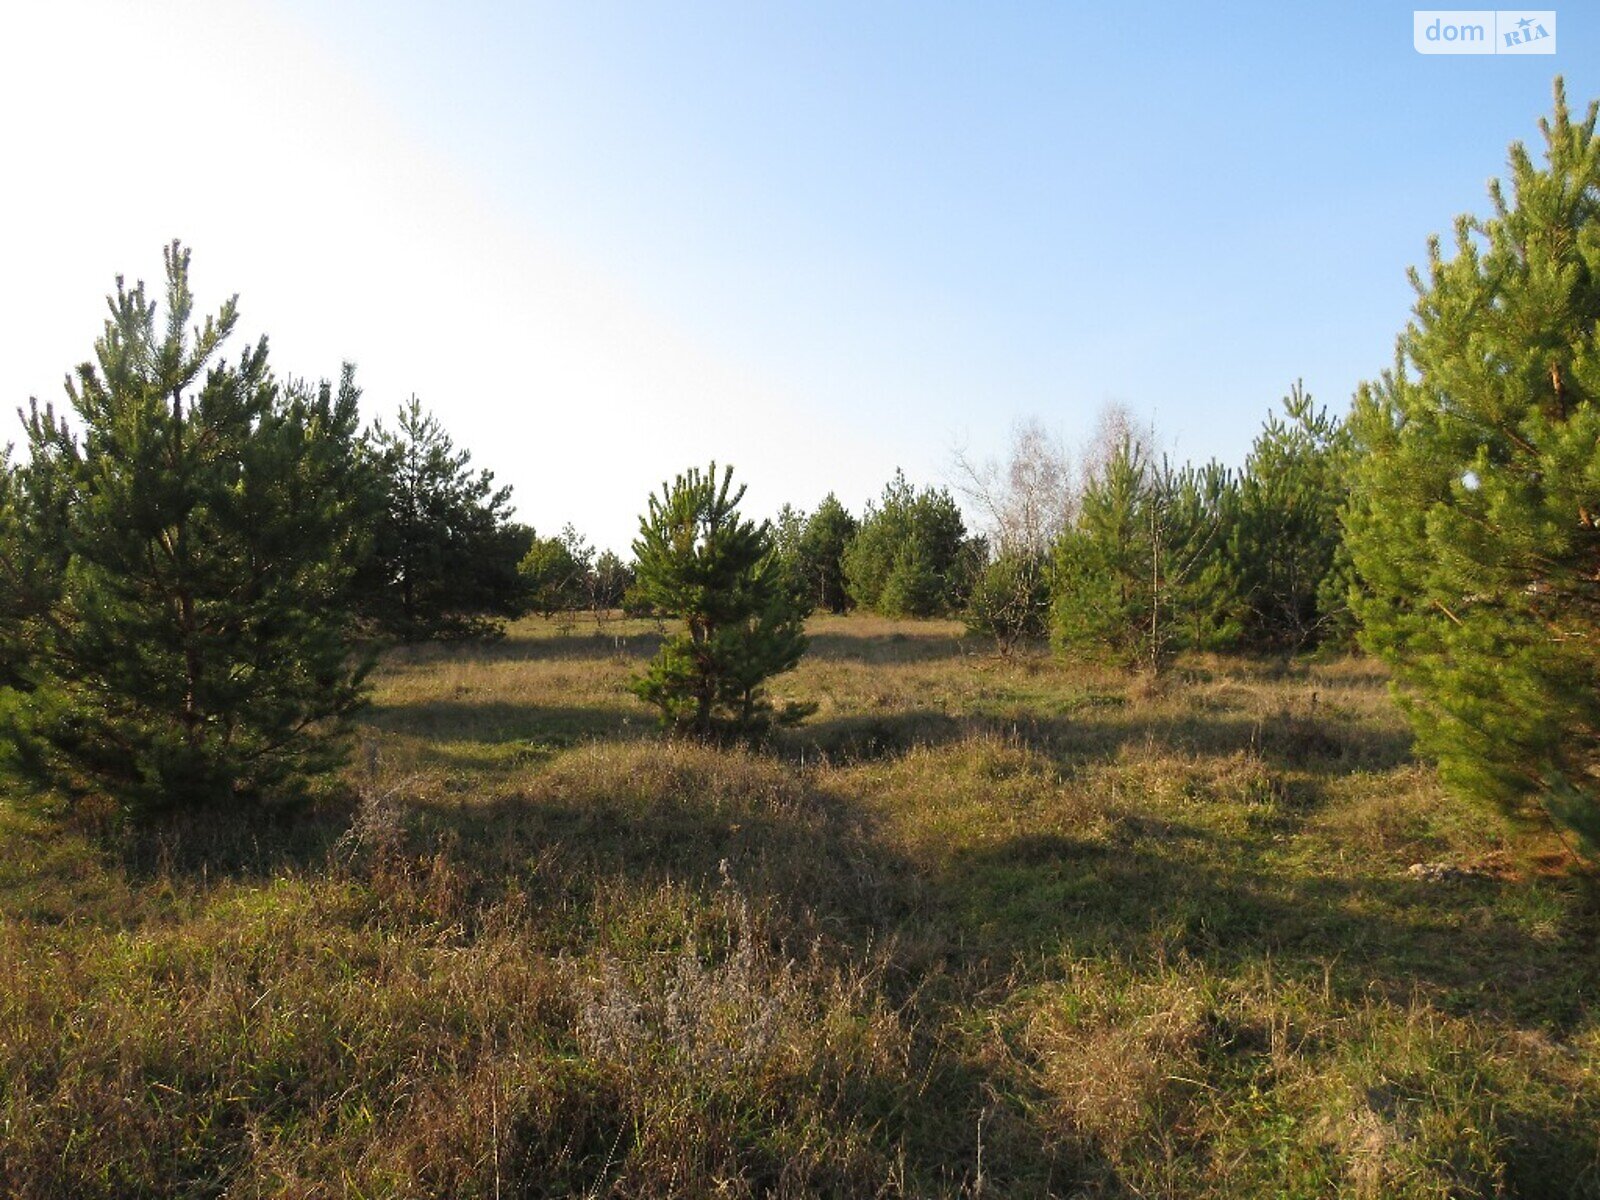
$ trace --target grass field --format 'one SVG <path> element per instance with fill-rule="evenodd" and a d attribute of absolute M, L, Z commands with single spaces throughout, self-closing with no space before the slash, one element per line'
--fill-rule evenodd
<path fill-rule="evenodd" d="M 990 1196 L 1355 1197 L 1600 1196 L 1600 900 L 1548 834 L 1446 796 L 1420 763 L 1373 664 L 1187 660 L 1162 684 L 1035 655 L 1002 662 L 950 623 L 815 619 L 812 652 L 776 693 L 819 704 L 818 714 L 759 753 L 667 744 L 623 685 L 658 642 L 647 623 L 518 624 L 500 644 L 398 650 L 383 663 L 343 792 L 297 820 L 200 818 L 138 837 L 108 836 L 87 812 L 64 818 L 38 802 L 0 804 L 0 1194 L 23 1196 Z"/>

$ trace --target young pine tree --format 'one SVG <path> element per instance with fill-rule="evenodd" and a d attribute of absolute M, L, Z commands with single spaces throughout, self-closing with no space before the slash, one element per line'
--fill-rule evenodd
<path fill-rule="evenodd" d="M 1130 663 L 1140 658 L 1143 635 L 1148 628 L 1151 600 L 1148 584 L 1151 552 L 1149 512 L 1151 466 L 1143 449 L 1128 437 L 1088 476 L 1075 519 L 1057 541 L 1054 558 L 1052 631 L 1057 647 L 1069 653 L 1101 656 Z"/>
<path fill-rule="evenodd" d="M 807 515 L 786 501 L 780 509 L 772 524 L 773 551 L 785 583 L 797 608 L 808 615 L 815 607 L 807 563 L 801 550 L 801 542 L 807 523 Z"/>
<path fill-rule="evenodd" d="M 1166 473 L 1164 514 L 1166 559 L 1160 584 L 1165 590 L 1165 625 L 1156 631 L 1166 641 L 1162 654 L 1178 647 L 1200 650 L 1228 650 L 1238 648 L 1243 636 L 1246 609 L 1239 564 L 1231 552 L 1232 534 L 1240 522 L 1241 487 L 1238 475 L 1213 460 L 1199 467 L 1189 466 Z"/>
<path fill-rule="evenodd" d="M 340 720 L 361 702 L 364 667 L 353 654 L 347 599 L 350 565 L 360 554 L 353 462 L 357 396 L 348 368 L 337 394 L 278 384 L 269 371 L 265 339 L 228 364 L 219 355 L 237 320 L 234 300 L 188 335 L 193 303 L 188 281 L 189 253 L 175 242 L 166 250 L 167 313 L 160 324 L 142 283 L 127 291 L 119 278 L 103 336 L 67 388 L 83 438 L 36 405 L 28 422 L 30 460 L 8 476 L 0 524 L 5 560 L 0 617 L 6 655 L 4 708 L 18 762 L 71 791 L 106 792 L 132 810 L 286 794 L 341 757 Z"/>
<path fill-rule="evenodd" d="M 1167 667 L 1176 649 L 1226 644 L 1233 632 L 1234 589 L 1223 549 L 1237 491 L 1230 474 L 1214 464 L 1200 469 L 1153 465 L 1139 440 L 1125 435 L 1121 443 L 1109 450 L 1089 476 L 1074 520 L 1057 542 L 1052 573 L 1052 633 L 1057 646 L 1067 652 L 1106 658 L 1158 671 Z"/>
<path fill-rule="evenodd" d="M 1414 318 L 1399 339 L 1395 369 L 1359 392 L 1351 423 L 1358 447 L 1346 521 L 1350 551 L 1361 582 L 1353 598 L 1366 646 L 1390 662 L 1422 746 L 1437 757 L 1443 777 L 1457 787 L 1517 806 L 1538 806 L 1593 853 L 1600 853 L 1600 401 L 1600 158 L 1596 104 L 1578 121 L 1571 117 L 1558 79 L 1553 118 L 1541 123 L 1547 150 L 1540 166 L 1519 143 L 1510 148 L 1511 187 L 1492 183 L 1493 216 L 1458 218 L 1452 258 L 1431 241 L 1427 277 L 1411 273 L 1419 297 Z"/>
<path fill-rule="evenodd" d="M 68 558 L 66 533 L 72 490 L 70 463 L 64 452 L 74 442 L 50 405 L 42 409 L 34 400 L 24 421 L 29 451 L 28 460 L 13 466 L 9 445 L 0 464 L 0 688 L 31 689 L 30 679 L 43 652 L 43 639 L 50 629 L 50 616 L 60 601 Z"/>
<path fill-rule="evenodd" d="M 1349 433 L 1339 420 L 1318 407 L 1298 382 L 1284 401 L 1284 419 L 1272 413 L 1252 446 L 1239 487 L 1239 514 L 1232 531 L 1230 555 L 1236 565 L 1245 604 L 1243 638 L 1250 646 L 1297 651 L 1328 639 L 1339 640 L 1346 618 L 1344 599 L 1327 583 L 1337 568 L 1342 537 L 1338 513 L 1346 495 Z"/>
<path fill-rule="evenodd" d="M 645 674 L 634 682 L 634 692 L 661 711 L 663 723 L 672 731 L 699 737 L 757 736 L 775 720 L 786 723 L 803 717 L 808 710 L 791 704 L 775 715 L 762 690 L 767 678 L 794 668 L 806 648 L 803 620 L 776 555 L 770 523 L 755 525 L 737 512 L 745 487 L 732 491 L 732 468 L 726 468 L 719 482 L 714 462 L 705 474 L 693 468 L 651 499 L 633 548 L 636 560 L 635 598 L 659 614 L 682 619 L 685 630 L 668 638 Z"/>

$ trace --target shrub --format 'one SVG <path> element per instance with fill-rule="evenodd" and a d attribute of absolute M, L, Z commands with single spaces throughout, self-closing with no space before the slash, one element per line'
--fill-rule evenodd
<path fill-rule="evenodd" d="M 994 638 L 999 653 L 1006 656 L 1021 642 L 1043 637 L 1047 630 L 1050 601 L 1046 561 L 1021 553 L 1004 553 L 986 565 L 974 584 L 965 612 L 966 623 L 973 632 Z"/>

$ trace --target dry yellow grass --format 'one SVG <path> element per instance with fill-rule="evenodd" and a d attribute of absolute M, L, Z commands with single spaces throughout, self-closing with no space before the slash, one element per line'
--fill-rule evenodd
<path fill-rule="evenodd" d="M 1002 662 L 951 624 L 818 617 L 812 652 L 774 691 L 819 711 L 757 752 L 667 744 L 625 683 L 658 642 L 650 622 L 519 623 L 500 644 L 397 650 L 382 665 L 346 791 L 310 817 L 192 821 L 106 845 L 37 799 L 0 805 L 0 1193 L 24 1196 L 709 1196 L 1600 1196 L 1600 1036 L 1595 894 L 1544 832 L 1449 798 L 1419 763 L 1374 666 L 1191 659 L 1159 684 L 1032 654 Z M 1407 873 L 1419 861 L 1465 869 L 1434 883 Z"/>

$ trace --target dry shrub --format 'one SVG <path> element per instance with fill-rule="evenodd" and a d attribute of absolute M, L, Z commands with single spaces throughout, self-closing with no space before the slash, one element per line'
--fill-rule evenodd
<path fill-rule="evenodd" d="M 604 951 L 588 967 L 598 973 L 578 979 L 578 1040 L 592 1058 L 630 1073 L 643 1073 L 664 1057 L 686 1067 L 691 1077 L 730 1080 L 739 1075 L 757 1079 L 790 1065 L 781 1061 L 779 1031 L 805 1024 L 810 1015 L 805 996 L 796 985 L 794 961 L 777 959 L 761 945 L 742 898 L 736 908 L 735 945 L 720 961 L 707 965 L 697 944 L 685 945 L 677 954 L 651 961 L 647 971 L 628 970 L 630 963 Z"/>

